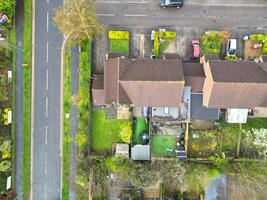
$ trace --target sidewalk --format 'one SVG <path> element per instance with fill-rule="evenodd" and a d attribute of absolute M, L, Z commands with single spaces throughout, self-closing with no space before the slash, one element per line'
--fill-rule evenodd
<path fill-rule="evenodd" d="M 21 66 L 23 63 L 23 52 L 17 48 L 16 51 L 16 59 L 15 78 L 16 76 L 15 85 L 15 109 L 16 113 L 15 120 L 16 125 L 15 126 L 15 181 L 15 189 L 14 187 L 16 197 L 19 196 L 18 200 L 22 199 L 23 185 L 23 175 L 22 171 L 23 165 L 23 70 Z M 22 48 L 23 44 L 24 20 L 24 1 L 20 0 L 22 1 L 17 1 L 15 14 L 16 40 L 17 40 L 16 47 Z"/>

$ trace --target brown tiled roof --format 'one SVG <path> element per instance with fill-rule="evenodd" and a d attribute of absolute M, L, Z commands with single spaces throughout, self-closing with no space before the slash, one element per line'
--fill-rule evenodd
<path fill-rule="evenodd" d="M 113 58 L 115 59 L 110 59 L 105 61 L 104 74 L 104 80 L 105 98 L 105 102 L 106 104 L 110 104 L 114 102 L 117 102 L 118 96 L 118 81 L 119 63 L 120 59 L 118 58 Z"/>
<path fill-rule="evenodd" d="M 93 76 L 92 89 L 104 89 L 104 76 L 102 75 L 95 75 Z"/>
<path fill-rule="evenodd" d="M 105 90 L 105 101 L 107 105 L 113 102 L 124 104 L 133 104 L 137 106 L 179 106 L 181 101 L 184 83 L 183 69 L 181 60 L 161 60 L 141 59 L 133 60 L 129 59 L 125 60 L 125 59 L 116 58 L 107 60 L 105 64 L 104 76 L 105 76 L 104 86 Z"/>
<path fill-rule="evenodd" d="M 104 94 L 105 96 L 104 87 L 104 76 L 102 75 L 95 75 L 93 76 L 92 87 L 92 94 L 93 104 L 96 105 L 103 105 L 105 102 Z"/>
<path fill-rule="evenodd" d="M 191 90 L 193 93 L 202 92 L 205 79 L 205 75 L 203 67 L 203 65 L 198 63 L 183 63 L 184 74 L 185 78 L 185 86 L 191 86 Z"/>
<path fill-rule="evenodd" d="M 164 106 L 175 107 L 179 106 L 181 101 L 183 89 L 183 85 L 182 83 L 170 82 L 155 82 L 145 81 L 147 82 L 141 81 L 120 81 L 121 84 L 132 103 L 136 106 L 143 106 L 160 107 Z"/>
<path fill-rule="evenodd" d="M 120 62 L 120 80 L 125 80 L 146 81 L 184 81 L 183 69 L 181 60 L 169 59 L 164 60 L 154 59 L 131 59 L 133 60 L 127 59 L 128 60 L 121 59 Z"/>
<path fill-rule="evenodd" d="M 209 63 L 204 65 L 205 73 L 207 78 L 206 78 L 203 91 L 204 91 L 203 102 L 204 105 L 210 108 L 254 108 L 260 105 L 266 99 L 267 95 L 267 73 L 257 64 L 253 62 L 237 61 L 209 61 Z"/>
<path fill-rule="evenodd" d="M 214 82 L 229 82 L 248 83 L 267 83 L 266 73 L 257 63 L 248 61 L 209 61 L 209 63 L 213 78 Z"/>

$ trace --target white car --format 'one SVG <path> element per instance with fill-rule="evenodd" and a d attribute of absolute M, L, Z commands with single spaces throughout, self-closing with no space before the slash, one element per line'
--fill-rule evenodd
<path fill-rule="evenodd" d="M 227 43 L 227 51 L 226 52 L 228 57 L 230 55 L 235 56 L 236 54 L 237 43 L 236 39 L 229 39 Z"/>

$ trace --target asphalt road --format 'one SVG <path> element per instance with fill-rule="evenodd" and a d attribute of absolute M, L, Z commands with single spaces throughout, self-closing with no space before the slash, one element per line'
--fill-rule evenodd
<path fill-rule="evenodd" d="M 34 49 L 35 53 L 34 72 L 35 76 L 34 81 L 34 89 L 33 93 L 34 97 L 33 128 L 33 144 L 32 179 L 32 185 L 31 200 L 59 200 L 61 193 L 61 168 L 60 145 L 60 49 L 62 42 L 62 36 L 54 25 L 53 20 L 54 12 L 56 8 L 62 5 L 62 0 L 53 1 L 45 0 L 36 0 L 35 7 L 36 7 L 35 16 L 35 42 Z"/>
<path fill-rule="evenodd" d="M 136 29 L 142 29 L 158 27 L 170 27 L 178 29 L 197 29 L 202 28 L 206 29 L 215 28 L 227 28 L 231 29 L 252 27 L 253 28 L 258 27 L 267 29 L 267 2 L 261 1 L 261 4 L 257 4 L 253 5 L 245 3 L 247 0 L 243 0 L 244 3 L 229 4 L 224 4 L 225 1 L 214 0 L 209 3 L 200 3 L 185 0 L 184 7 L 180 9 L 174 8 L 161 8 L 159 5 L 159 0 L 155 0 L 139 1 L 135 0 L 129 1 L 128 0 L 122 1 L 118 0 L 108 1 L 99 1 L 97 3 L 97 14 L 100 22 L 109 27 L 122 27 Z"/>

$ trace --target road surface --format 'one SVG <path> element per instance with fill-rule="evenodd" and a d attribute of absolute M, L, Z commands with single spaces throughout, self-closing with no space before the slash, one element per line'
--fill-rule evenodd
<path fill-rule="evenodd" d="M 35 0 L 35 39 L 34 50 L 35 54 L 34 59 L 34 75 L 33 106 L 33 128 L 32 137 L 33 141 L 32 170 L 32 185 L 31 200 L 59 200 L 61 195 L 61 172 L 60 137 L 60 63 L 60 50 L 62 43 L 62 36 L 54 25 L 53 20 L 54 13 L 56 8 L 62 5 L 62 0 L 58 0 L 54 1 L 50 0 Z"/>

